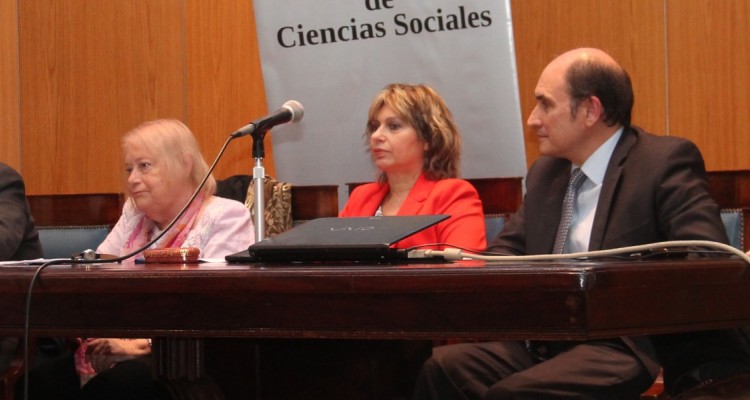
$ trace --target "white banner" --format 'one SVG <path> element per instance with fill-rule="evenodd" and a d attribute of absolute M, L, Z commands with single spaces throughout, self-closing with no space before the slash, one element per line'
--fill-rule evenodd
<path fill-rule="evenodd" d="M 273 111 L 291 98 L 304 104 L 305 114 L 301 123 L 276 127 L 272 132 L 274 158 L 278 179 L 296 184 L 307 185 L 371 181 L 377 176 L 363 141 L 369 103 L 376 93 L 389 83 L 429 84 L 440 93 L 453 113 L 463 138 L 462 176 L 469 178 L 513 176 L 525 176 L 526 165 L 515 61 L 509 0 L 288 0 L 254 0 L 254 7 L 268 108 Z M 339 190 L 342 204 L 346 199 L 345 191 Z"/>

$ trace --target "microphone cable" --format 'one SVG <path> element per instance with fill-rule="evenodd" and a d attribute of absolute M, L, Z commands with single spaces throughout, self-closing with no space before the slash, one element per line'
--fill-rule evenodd
<path fill-rule="evenodd" d="M 131 253 L 113 258 L 101 259 L 53 259 L 45 262 L 37 268 L 32 277 L 28 289 L 25 308 L 24 323 L 23 344 L 24 384 L 23 388 L 24 394 L 24 400 L 28 400 L 29 370 L 29 344 L 30 318 L 32 295 L 34 285 L 39 278 L 41 272 L 49 266 L 65 264 L 86 264 L 119 263 L 140 253 L 147 249 L 155 243 L 169 231 L 189 207 L 200 192 L 221 158 L 229 144 L 236 137 L 230 136 L 224 143 L 209 169 L 185 205 L 168 225 L 156 236 L 140 248 L 133 251 Z"/>
<path fill-rule="evenodd" d="M 704 247 L 717 249 L 724 253 L 728 253 L 738 256 L 750 267 L 750 256 L 735 247 L 719 242 L 704 240 L 676 240 L 674 241 L 664 241 L 632 246 L 601 250 L 571 253 L 557 254 L 523 255 L 502 255 L 497 253 L 479 252 L 457 247 L 447 247 L 443 250 L 436 250 L 430 249 L 420 250 L 415 247 L 409 250 L 409 258 L 444 258 L 450 261 L 466 259 L 485 261 L 556 261 L 570 259 L 583 259 L 626 256 L 631 257 L 645 257 L 670 254 L 669 248 L 680 248 L 679 252 L 684 253 L 688 247 Z"/>

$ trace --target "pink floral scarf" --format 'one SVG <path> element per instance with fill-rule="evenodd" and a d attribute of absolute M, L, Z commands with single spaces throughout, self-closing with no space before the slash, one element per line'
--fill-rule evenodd
<path fill-rule="evenodd" d="M 156 248 L 166 248 L 181 247 L 193 226 L 202 207 L 204 199 L 202 194 L 198 195 L 190 206 L 175 224 L 153 247 Z M 154 222 L 144 215 L 143 215 L 123 247 L 123 250 L 128 253 L 142 247 L 151 240 L 153 235 L 157 228 Z M 142 253 L 137 255 L 137 258 L 142 258 Z"/>

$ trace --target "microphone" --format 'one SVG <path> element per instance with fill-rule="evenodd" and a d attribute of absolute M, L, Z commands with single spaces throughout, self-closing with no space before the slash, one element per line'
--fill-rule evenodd
<path fill-rule="evenodd" d="M 232 139 L 252 134 L 260 134 L 264 133 L 275 126 L 291 122 L 294 123 L 300 121 L 304 114 L 304 110 L 302 104 L 295 100 L 289 100 L 283 104 L 281 108 L 264 117 L 258 119 L 241 128 L 231 135 Z"/>

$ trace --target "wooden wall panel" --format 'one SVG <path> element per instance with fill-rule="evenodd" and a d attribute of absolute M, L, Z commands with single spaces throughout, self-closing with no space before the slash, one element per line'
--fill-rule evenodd
<path fill-rule="evenodd" d="M 0 128 L 0 158 L 22 170 L 31 194 L 122 191 L 120 135 L 144 120 L 168 117 L 184 120 L 197 134 L 207 161 L 212 161 L 226 137 L 237 128 L 267 112 L 255 28 L 252 0 L 203 1 L 199 0 L 56 0 L 0 0 Z M 636 95 L 634 122 L 650 131 L 689 137 L 700 145 L 710 170 L 750 169 L 750 135 L 745 134 L 750 104 L 748 89 L 750 49 L 744 43 L 750 32 L 750 2 L 639 0 L 603 2 L 599 0 L 511 0 L 522 111 L 525 120 L 534 105 L 533 90 L 542 68 L 557 54 L 578 46 L 600 47 L 611 53 L 632 74 Z M 218 178 L 252 171 L 251 138 L 234 141 L 215 173 Z M 530 164 L 538 157 L 536 138 L 526 130 L 527 158 Z M 270 134 L 266 141 L 266 173 L 274 174 Z"/>
<path fill-rule="evenodd" d="M 662 0 L 605 1 L 598 0 L 511 0 L 522 113 L 525 121 L 535 104 L 533 92 L 540 73 L 549 61 L 566 50 L 581 47 L 598 47 L 608 52 L 629 72 L 634 85 L 635 96 L 634 123 L 654 133 L 666 134 L 666 88 L 665 67 L 664 8 Z M 527 158 L 529 165 L 538 157 L 538 143 L 534 134 L 526 128 L 525 135 Z"/>
<path fill-rule="evenodd" d="M 16 0 L 0 0 L 0 116 L 0 157 L 1 161 L 13 167 L 21 172 L 20 143 L 20 134 L 19 121 L 20 117 L 19 100 L 18 37 L 17 33 L 18 25 Z"/>
<path fill-rule="evenodd" d="M 690 138 L 698 144 L 704 155 L 708 170 L 750 169 L 750 111 L 750 48 L 747 43 L 750 36 L 750 1 L 728 1 L 694 0 L 690 1 L 668 0 L 667 19 L 669 43 L 668 61 L 669 69 L 669 101 L 670 129 L 674 134 Z"/>
<path fill-rule="evenodd" d="M 121 191 L 124 183 L 120 139 L 123 133 L 143 121 L 158 118 L 186 119 L 184 61 L 184 8 L 181 0 L 140 1 L 122 0 L 93 1 L 77 0 L 24 0 L 19 2 L 19 30 L 21 82 L 21 117 L 23 133 L 23 170 L 30 194 L 59 193 L 83 193 Z"/>
<path fill-rule="evenodd" d="M 187 0 L 186 15 L 186 54 L 188 123 L 198 138 L 207 161 L 212 162 L 224 142 L 230 134 L 251 121 L 266 114 L 266 104 L 252 2 L 248 0 L 227 0 L 218 2 L 199 0 Z M 218 179 L 237 174 L 251 174 L 254 163 L 252 156 L 252 138 L 244 137 L 233 141 L 216 168 L 214 175 Z M 265 142 L 266 157 L 264 163 L 267 175 L 274 175 L 271 141 L 268 133 Z"/>

